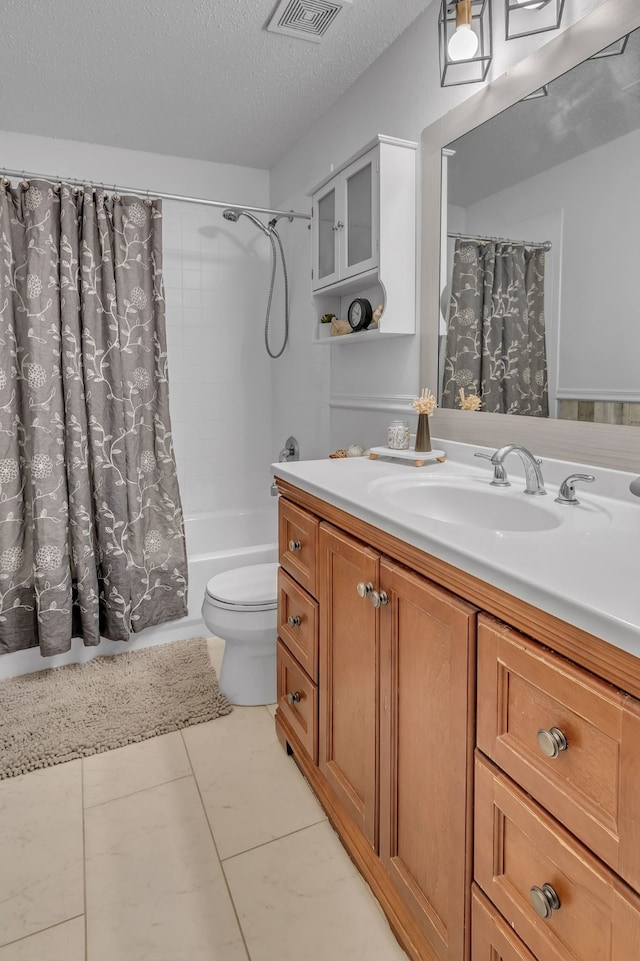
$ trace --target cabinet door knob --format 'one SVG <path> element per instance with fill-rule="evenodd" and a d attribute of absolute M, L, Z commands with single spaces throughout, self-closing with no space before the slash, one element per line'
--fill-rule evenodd
<path fill-rule="evenodd" d="M 558 910 L 561 906 L 560 900 L 554 888 L 549 884 L 545 883 L 540 887 L 534 885 L 530 890 L 530 899 L 537 914 L 544 919 L 549 919 L 552 915 L 553 910 Z"/>
<path fill-rule="evenodd" d="M 288 616 L 288 623 L 289 627 L 294 628 L 299 626 L 301 622 L 300 616 Z"/>
<path fill-rule="evenodd" d="M 300 541 L 296 540 L 289 540 L 288 547 L 290 552 L 296 552 L 302 550 L 302 545 Z"/>
<path fill-rule="evenodd" d="M 301 699 L 300 693 L 296 691 L 296 692 L 286 694 L 286 700 L 292 707 L 295 703 L 299 703 Z"/>
<path fill-rule="evenodd" d="M 388 604 L 388 595 L 383 591 L 378 592 L 374 590 L 370 593 L 369 598 L 374 608 L 379 608 Z"/>
<path fill-rule="evenodd" d="M 554 727 L 548 730 L 540 729 L 537 733 L 537 739 L 538 745 L 543 753 L 550 758 L 556 758 L 561 751 L 567 750 L 568 744 L 566 737 L 560 729 Z"/>
<path fill-rule="evenodd" d="M 360 597 L 365 598 L 369 595 L 374 591 L 374 585 L 370 582 L 359 582 L 356 587 L 357 592 Z"/>

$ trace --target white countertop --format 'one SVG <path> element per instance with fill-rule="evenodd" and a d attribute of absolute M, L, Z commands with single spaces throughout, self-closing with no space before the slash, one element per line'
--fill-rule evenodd
<path fill-rule="evenodd" d="M 447 480 L 466 478 L 479 487 L 485 485 L 498 496 L 525 497 L 521 460 L 513 453 L 504 461 L 513 486 L 504 490 L 491 489 L 492 465 L 472 457 L 477 450 L 493 453 L 491 449 L 433 439 L 433 446 L 446 451 L 447 461 L 416 468 L 406 463 L 363 457 L 272 464 L 274 474 L 305 491 L 449 563 L 620 648 L 640 657 L 640 499 L 628 491 L 633 474 L 549 459 L 543 461 L 542 470 L 548 495 L 543 497 L 545 510 L 557 513 L 559 526 L 541 531 L 500 531 L 451 523 L 417 515 L 389 498 L 389 492 L 417 478 Z M 578 471 L 595 475 L 595 484 L 576 486 L 580 505 L 568 507 L 553 502 L 559 485 L 568 474 Z"/>

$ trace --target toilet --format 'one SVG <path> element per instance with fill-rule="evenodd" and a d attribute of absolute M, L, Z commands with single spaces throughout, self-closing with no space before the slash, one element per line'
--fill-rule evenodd
<path fill-rule="evenodd" d="M 276 703 L 277 574 L 278 564 L 274 562 L 247 566 L 226 571 L 212 577 L 207 583 L 201 616 L 210 632 L 226 641 L 218 686 L 231 703 L 239 705 L 256 705 Z"/>

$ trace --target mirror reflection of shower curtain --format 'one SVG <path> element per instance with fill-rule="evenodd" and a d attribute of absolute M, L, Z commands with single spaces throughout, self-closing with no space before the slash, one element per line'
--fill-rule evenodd
<path fill-rule="evenodd" d="M 458 407 L 460 389 L 482 397 L 482 411 L 544 417 L 549 415 L 544 308 L 544 278 L 545 252 L 543 247 L 481 240 L 457 239 L 455 246 L 445 361 L 442 382 L 442 408 Z"/>

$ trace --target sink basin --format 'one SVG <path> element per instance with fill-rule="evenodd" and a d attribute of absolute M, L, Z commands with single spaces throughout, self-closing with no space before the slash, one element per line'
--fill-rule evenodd
<path fill-rule="evenodd" d="M 531 532 L 551 530 L 561 526 L 564 517 L 553 503 L 553 497 L 530 495 L 513 488 L 501 489 L 492 487 L 485 481 L 461 480 L 451 477 L 439 482 L 430 479 L 396 480 L 371 484 L 371 490 L 395 508 L 418 516 L 453 525 L 486 529 L 494 531 Z"/>

